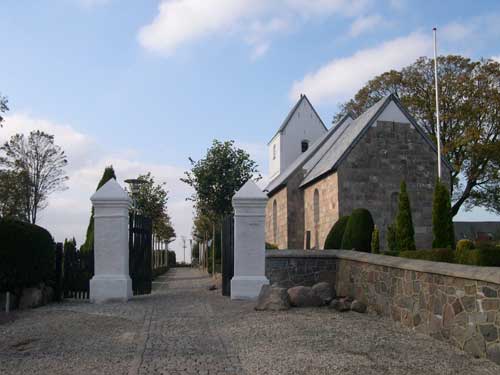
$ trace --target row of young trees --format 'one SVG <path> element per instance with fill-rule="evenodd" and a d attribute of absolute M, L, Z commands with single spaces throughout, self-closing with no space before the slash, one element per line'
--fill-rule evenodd
<path fill-rule="evenodd" d="M 411 205 L 405 182 L 403 180 L 401 184 L 398 205 L 398 211 L 396 217 L 395 222 L 387 227 L 387 247 L 389 251 L 394 252 L 407 251 L 416 250 L 414 229 L 411 211 Z M 433 198 L 432 220 L 433 236 L 432 248 L 454 248 L 454 230 L 452 218 L 452 212 L 450 196 L 448 189 L 441 181 L 437 180 L 435 187 Z M 377 228 L 373 233 L 372 244 L 372 251 L 377 253 L 380 247 L 378 241 L 379 234 Z"/>
<path fill-rule="evenodd" d="M 16 134 L 0 147 L 0 217 L 7 217 L 36 224 L 40 211 L 47 207 L 49 195 L 56 191 L 65 189 L 65 184 L 68 179 L 65 170 L 67 163 L 67 158 L 63 149 L 55 143 L 54 136 L 39 130 L 34 130 L 27 137 L 23 134 Z M 3 126 L 4 118 L 2 114 L 8 112 L 7 99 L 0 94 L 0 127 Z"/>
<path fill-rule="evenodd" d="M 224 217 L 233 212 L 232 203 L 232 198 L 236 191 L 240 189 L 251 177 L 257 180 L 261 178 L 257 170 L 257 164 L 252 160 L 247 152 L 236 147 L 233 140 L 222 142 L 215 139 L 204 157 L 197 161 L 189 159 L 192 166 L 191 170 L 185 172 L 185 177 L 180 180 L 194 188 L 194 193 L 188 199 L 194 202 L 195 215 L 192 233 L 195 242 L 206 242 L 211 240 L 211 269 L 215 271 L 216 256 L 216 247 L 220 250 L 220 240 L 221 224 Z"/>

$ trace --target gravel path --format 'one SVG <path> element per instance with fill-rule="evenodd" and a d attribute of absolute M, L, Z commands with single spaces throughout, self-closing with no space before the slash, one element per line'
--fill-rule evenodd
<path fill-rule="evenodd" d="M 154 284 L 154 293 L 149 296 L 135 297 L 130 303 L 97 305 L 81 302 L 67 302 L 16 313 L 14 321 L 0 322 L 0 374 L 124 374 L 128 375 L 157 374 L 358 374 L 500 374 L 500 367 L 486 360 L 477 360 L 447 344 L 407 330 L 384 318 L 351 312 L 341 314 L 327 309 L 294 309 L 282 313 L 255 312 L 251 302 L 232 302 L 227 298 L 220 296 L 220 291 L 207 291 L 210 279 L 196 269 L 181 268 L 171 270 Z"/>

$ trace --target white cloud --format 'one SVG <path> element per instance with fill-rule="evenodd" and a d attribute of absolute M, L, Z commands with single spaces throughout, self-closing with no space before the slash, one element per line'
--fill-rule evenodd
<path fill-rule="evenodd" d="M 153 21 L 140 29 L 138 35 L 139 43 L 147 50 L 163 54 L 167 56 L 172 55 L 180 46 L 217 35 L 229 33 L 241 34 L 246 41 L 253 47 L 253 57 L 262 56 L 269 48 L 272 35 L 282 32 L 292 23 L 297 24 L 321 17 L 337 14 L 347 17 L 352 17 L 365 11 L 372 4 L 373 0 L 279 0 L 273 1 L 255 0 L 161 0 L 157 14 Z M 255 25 L 259 27 L 256 34 Z"/>
<path fill-rule="evenodd" d="M 462 40 L 466 38 L 472 34 L 474 30 L 474 26 L 460 23 L 456 22 L 452 22 L 444 26 L 442 30 L 438 30 L 438 34 L 440 32 L 444 39 L 451 41 L 458 41 Z"/>
<path fill-rule="evenodd" d="M 492 56 L 491 59 L 496 61 L 500 63 L 500 55 L 496 56 Z"/>
<path fill-rule="evenodd" d="M 383 18 L 377 14 L 372 15 L 358 17 L 352 24 L 350 28 L 350 32 L 349 33 L 351 37 L 356 37 L 365 32 L 373 30 L 376 27 L 382 24 Z"/>
<path fill-rule="evenodd" d="M 120 184 L 125 187 L 123 180 L 150 171 L 157 180 L 166 182 L 169 193 L 169 212 L 172 218 L 174 227 L 179 237 L 183 235 L 190 236 L 192 219 L 192 205 L 184 199 L 191 195 L 191 189 L 178 179 L 183 175 L 184 169 L 178 166 L 154 164 L 140 161 L 140 156 L 135 150 L 118 150 L 110 151 L 94 139 L 76 130 L 70 126 L 36 118 L 25 113 L 15 113 L 6 117 L 5 124 L 0 133 L 0 143 L 7 141 L 13 134 L 20 133 L 27 134 L 32 130 L 39 129 L 54 135 L 56 144 L 61 145 L 68 155 L 67 173 L 70 179 L 67 184 L 68 190 L 57 192 L 50 196 L 48 207 L 40 213 L 40 224 L 48 229 L 57 241 L 63 241 L 65 237 L 71 237 L 75 236 L 79 245 L 83 242 L 89 218 L 91 206 L 90 197 L 93 193 L 105 167 L 109 165 L 113 165 Z M 179 239 L 172 246 L 180 257 L 182 253 Z"/>
<path fill-rule="evenodd" d="M 400 37 L 371 48 L 361 50 L 348 57 L 334 59 L 315 71 L 307 74 L 303 79 L 293 84 L 289 94 L 291 100 L 295 102 L 301 93 L 307 94 L 314 103 L 323 102 L 337 103 L 350 97 L 354 94 L 369 80 L 375 76 L 391 69 L 398 69 L 411 63 L 419 57 L 428 54 L 432 47 L 430 35 L 424 35 L 420 33 L 413 33 L 405 37 Z"/>

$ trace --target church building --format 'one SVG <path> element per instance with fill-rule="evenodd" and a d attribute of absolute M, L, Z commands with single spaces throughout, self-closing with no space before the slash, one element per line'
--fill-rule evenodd
<path fill-rule="evenodd" d="M 270 181 L 265 190 L 269 198 L 266 209 L 266 242 L 277 245 L 281 249 L 323 249 L 327 234 L 340 216 L 348 215 L 356 208 L 365 208 L 370 211 L 381 235 L 381 247 L 385 249 L 387 226 L 393 223 L 397 212 L 398 198 L 401 181 L 405 180 L 410 199 L 417 248 L 430 248 L 432 241 L 432 203 L 434 186 L 437 176 L 437 151 L 435 145 L 394 94 L 386 96 L 357 118 L 346 114 L 328 130 L 306 96 L 302 95 L 269 143 L 269 167 Z M 443 160 L 443 183 L 450 184 L 450 165 Z"/>

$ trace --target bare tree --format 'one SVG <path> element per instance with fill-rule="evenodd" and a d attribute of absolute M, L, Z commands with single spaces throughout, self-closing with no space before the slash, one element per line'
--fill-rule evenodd
<path fill-rule="evenodd" d="M 8 105 L 8 99 L 0 94 L 0 127 L 2 127 L 4 118 L 3 119 L 2 113 L 6 113 L 9 110 Z"/>
<path fill-rule="evenodd" d="M 64 168 L 67 163 L 66 156 L 62 148 L 54 143 L 54 136 L 48 134 L 38 130 L 31 132 L 27 138 L 22 134 L 16 134 L 0 148 L 4 155 L 0 156 L 0 165 L 13 172 L 17 172 L 21 177 L 18 182 L 22 185 L 23 198 L 22 196 L 22 211 L 26 219 L 32 223 L 36 223 L 38 212 L 47 206 L 47 199 L 50 194 L 56 191 L 65 189 L 65 183 L 68 178 L 65 173 Z"/>

